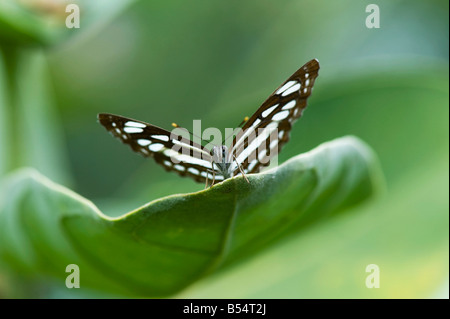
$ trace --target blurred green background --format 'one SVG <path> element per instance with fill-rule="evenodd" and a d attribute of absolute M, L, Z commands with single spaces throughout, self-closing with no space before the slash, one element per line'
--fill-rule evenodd
<path fill-rule="evenodd" d="M 384 196 L 344 216 L 315 226 L 304 233 L 292 236 L 245 262 L 202 281 L 181 293 L 179 297 L 354 298 L 411 298 L 448 297 L 448 89 L 449 19 L 448 1 L 369 1 L 351 0 L 329 1 L 199 1 L 119 1 L 114 5 L 107 2 L 71 1 L 81 6 L 81 29 L 57 28 L 61 23 L 50 10 L 42 10 L 35 3 L 63 3 L 48 1 L 23 1 L 27 15 L 0 4 L 0 174 L 4 175 L 21 166 L 35 166 L 45 175 L 93 201 L 106 215 L 117 216 L 162 196 L 199 190 L 204 186 L 166 172 L 152 161 L 142 158 L 110 136 L 95 120 L 98 112 L 116 113 L 168 128 L 172 122 L 190 128 L 194 119 L 201 119 L 203 127 L 236 127 L 245 115 L 251 115 L 270 93 L 299 67 L 312 58 L 320 59 L 321 69 L 308 108 L 293 130 L 291 140 L 280 155 L 280 162 L 336 137 L 353 134 L 367 142 L 377 152 L 385 175 L 386 189 Z M 382 276 L 380 289 L 367 289 L 364 284 L 365 264 L 380 264 Z M 367 29 L 365 7 L 371 2 L 380 6 L 381 25 L 380 29 Z M 55 291 L 53 297 L 71 297 L 68 291 Z"/>

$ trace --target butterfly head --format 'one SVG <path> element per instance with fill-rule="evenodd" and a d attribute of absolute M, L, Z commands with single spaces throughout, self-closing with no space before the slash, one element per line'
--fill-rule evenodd
<path fill-rule="evenodd" d="M 231 175 L 231 163 L 228 158 L 228 149 L 225 145 L 221 145 L 219 146 L 214 146 L 211 151 L 212 160 L 217 167 L 224 176 L 225 178 L 229 178 Z"/>

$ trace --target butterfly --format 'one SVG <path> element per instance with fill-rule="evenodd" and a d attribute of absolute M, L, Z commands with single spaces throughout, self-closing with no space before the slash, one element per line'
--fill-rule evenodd
<path fill-rule="evenodd" d="M 187 137 L 182 135 L 176 135 L 162 128 L 137 120 L 117 115 L 105 113 L 98 114 L 98 120 L 110 133 L 132 148 L 132 150 L 141 154 L 146 157 L 151 157 L 168 171 L 173 171 L 182 176 L 188 176 L 196 181 L 208 184 L 208 180 L 221 181 L 236 176 L 259 172 L 264 167 L 269 165 L 271 160 L 289 140 L 292 125 L 301 115 L 307 104 L 307 100 L 311 93 L 320 67 L 317 59 L 312 59 L 300 68 L 283 83 L 268 97 L 251 117 L 244 120 L 238 133 L 233 135 L 233 140 L 229 149 L 226 145 L 217 145 L 209 149 Z"/>

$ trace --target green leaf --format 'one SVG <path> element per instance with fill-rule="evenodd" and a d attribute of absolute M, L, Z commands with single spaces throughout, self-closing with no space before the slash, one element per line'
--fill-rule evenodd
<path fill-rule="evenodd" d="M 341 298 L 389 298 L 448 298 L 449 240 L 449 206 L 448 153 L 442 152 L 438 159 L 433 158 L 424 163 L 426 170 L 410 172 L 385 194 L 365 205 L 356 207 L 352 213 L 312 226 L 300 234 L 279 241 L 247 262 L 200 281 L 176 296 L 176 298 L 248 298 L 317 298 L 322 299 Z M 380 270 L 380 289 L 367 289 L 365 282 L 370 273 L 365 271 L 368 264 L 377 264 Z"/>
<path fill-rule="evenodd" d="M 374 194 L 379 187 L 381 174 L 375 157 L 369 147 L 355 137 L 344 137 L 324 144 L 309 152 L 295 157 L 276 168 L 260 174 L 248 175 L 250 185 L 241 177 L 230 179 L 213 187 L 195 193 L 169 196 L 152 202 L 118 218 L 110 218 L 103 214 L 90 202 L 54 183 L 32 170 L 25 170 L 15 174 L 3 184 L 0 205 L 0 261 L 16 273 L 27 274 L 33 277 L 37 274 L 59 278 L 56 285 L 64 288 L 65 269 L 68 264 L 76 263 L 80 268 L 82 286 L 135 296 L 165 296 L 174 294 L 207 274 L 242 260 L 283 236 L 301 230 L 318 221 L 359 203 Z"/>
<path fill-rule="evenodd" d="M 54 181 L 67 183 L 71 181 L 69 174 L 68 161 L 65 153 L 66 147 L 63 137 L 62 121 L 58 119 L 58 114 L 52 94 L 52 90 L 49 80 L 48 65 L 43 50 L 10 50 L 0 50 L 0 178 L 8 172 L 21 167 L 34 167 Z"/>

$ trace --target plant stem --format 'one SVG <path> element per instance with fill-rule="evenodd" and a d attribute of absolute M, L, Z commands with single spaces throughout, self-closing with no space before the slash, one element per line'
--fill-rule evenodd
<path fill-rule="evenodd" d="M 30 166 L 36 168 L 45 175 L 61 183 L 65 183 L 69 181 L 66 157 L 64 150 L 63 134 L 54 104 L 48 73 L 47 63 L 42 49 L 36 47 L 24 49 L 11 46 L 1 46 L 0 51 L 0 145 L 0 175 L 23 166 Z"/>

